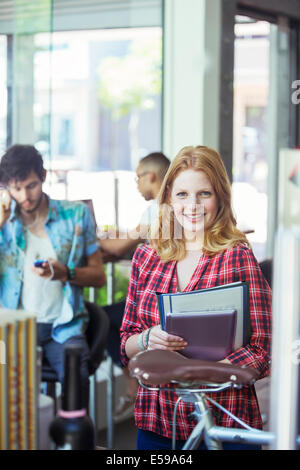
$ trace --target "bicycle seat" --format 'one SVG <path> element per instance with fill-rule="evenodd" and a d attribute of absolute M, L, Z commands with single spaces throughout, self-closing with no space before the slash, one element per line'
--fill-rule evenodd
<path fill-rule="evenodd" d="M 212 383 L 221 384 L 231 382 L 236 385 L 244 385 L 253 383 L 259 378 L 259 374 L 254 368 L 235 366 L 237 365 L 217 362 L 186 358 L 177 352 L 162 350 L 148 350 L 137 354 L 129 361 L 129 368 L 130 374 L 143 382 L 147 384 L 157 385 L 166 384 L 173 381 L 180 382 L 194 382 L 203 384 Z"/>

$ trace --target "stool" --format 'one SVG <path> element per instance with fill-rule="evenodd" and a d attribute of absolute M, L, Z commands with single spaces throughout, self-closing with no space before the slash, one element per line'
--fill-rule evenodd
<path fill-rule="evenodd" d="M 85 305 L 89 315 L 89 323 L 85 334 L 90 351 L 90 357 L 88 362 L 88 366 L 90 378 L 90 390 L 89 413 L 95 424 L 96 430 L 98 429 L 97 423 L 96 390 L 96 379 L 95 374 L 103 359 L 108 336 L 109 326 L 109 319 L 104 309 L 92 302 L 85 301 Z M 47 361 L 44 360 L 42 364 L 42 374 L 41 381 L 46 383 L 46 394 L 54 399 L 56 414 L 56 382 L 58 382 L 58 378 L 56 373 L 50 366 Z"/>

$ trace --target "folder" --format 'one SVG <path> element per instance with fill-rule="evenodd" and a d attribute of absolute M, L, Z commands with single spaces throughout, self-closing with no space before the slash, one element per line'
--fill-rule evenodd
<path fill-rule="evenodd" d="M 173 314 L 169 312 L 166 316 L 166 332 L 179 336 L 186 340 L 188 344 L 186 348 L 180 353 L 189 358 L 205 360 L 218 361 L 223 359 L 233 351 L 236 326 L 237 312 L 232 308 L 227 310 L 208 311 L 179 313 Z"/>
<path fill-rule="evenodd" d="M 234 282 L 236 283 L 227 284 L 210 288 L 187 292 L 171 293 L 156 293 L 157 302 L 161 325 L 164 331 L 166 328 L 166 317 L 169 313 L 175 315 L 179 313 L 208 311 L 227 310 L 236 310 L 237 314 L 236 321 L 236 327 L 233 350 L 237 350 L 249 343 L 251 333 L 250 322 L 249 295 L 249 286 L 247 282 Z"/>

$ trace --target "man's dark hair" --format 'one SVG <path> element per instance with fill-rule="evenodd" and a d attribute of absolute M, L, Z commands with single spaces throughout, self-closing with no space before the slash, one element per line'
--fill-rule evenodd
<path fill-rule="evenodd" d="M 25 180 L 32 170 L 35 172 L 41 181 L 43 181 L 43 160 L 41 155 L 33 145 L 27 145 L 15 144 L 9 148 L 2 157 L 0 163 L 0 182 L 5 185 L 11 181 L 21 181 Z"/>
<path fill-rule="evenodd" d="M 140 160 L 139 164 L 145 169 L 149 171 L 154 171 L 158 176 L 161 181 L 163 180 L 166 173 L 168 169 L 170 164 L 170 160 L 161 152 L 154 152 L 149 154 Z"/>

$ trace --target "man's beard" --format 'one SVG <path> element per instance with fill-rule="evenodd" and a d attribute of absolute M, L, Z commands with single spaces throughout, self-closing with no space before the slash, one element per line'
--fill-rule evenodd
<path fill-rule="evenodd" d="M 153 195 L 151 191 L 148 191 L 143 194 L 142 195 L 146 201 L 149 201 L 154 199 Z"/>
<path fill-rule="evenodd" d="M 33 209 L 28 210 L 21 208 L 23 212 L 26 212 L 27 214 L 31 214 L 37 211 L 40 206 L 43 199 L 43 192 L 41 192 L 41 195 L 37 203 Z"/>

